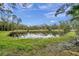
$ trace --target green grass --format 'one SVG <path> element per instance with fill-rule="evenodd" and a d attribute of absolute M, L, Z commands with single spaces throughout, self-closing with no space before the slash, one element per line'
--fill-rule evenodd
<path fill-rule="evenodd" d="M 1 31 L 0 34 L 0 55 L 43 55 L 43 54 L 48 55 L 48 51 L 47 54 L 45 53 L 47 52 L 42 52 L 43 47 L 44 48 L 49 44 L 53 44 L 59 42 L 67 41 L 75 37 L 76 36 L 75 32 L 70 32 L 66 34 L 65 35 L 58 38 L 54 38 L 42 39 L 19 39 L 11 37 L 10 37 L 7 35 L 11 32 L 9 31 Z"/>

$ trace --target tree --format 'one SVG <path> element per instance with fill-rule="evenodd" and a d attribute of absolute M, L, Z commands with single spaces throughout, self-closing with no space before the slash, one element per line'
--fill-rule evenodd
<path fill-rule="evenodd" d="M 21 18 L 17 18 L 17 29 L 19 29 L 19 25 L 22 21 Z"/>
<path fill-rule="evenodd" d="M 4 31 L 7 26 L 7 30 L 11 29 L 9 27 L 10 24 L 9 23 L 11 19 L 12 16 L 12 26 L 14 22 L 17 22 L 19 24 L 21 21 L 20 17 L 19 20 L 15 14 L 14 16 L 13 9 L 17 8 L 17 4 L 18 5 L 20 4 L 13 3 L 9 4 L 11 3 L 5 4 L 7 3 L 0 3 L 0 18 L 3 23 L 3 27 L 2 25 Z M 7 6 L 9 7 L 6 7 Z M 13 25 L 13 27 L 14 27 L 14 26 Z"/>
<path fill-rule="evenodd" d="M 67 11 L 67 8 L 65 9 L 64 10 L 65 6 L 62 8 L 60 8 L 57 10 L 58 12 L 57 11 L 55 15 L 57 16 L 58 14 L 62 14 L 58 11 L 62 11 L 62 13 L 64 12 L 60 9 L 63 9 L 65 13 L 66 10 L 66 13 L 66 14 L 72 16 L 71 23 L 73 22 L 74 26 L 72 25 L 74 29 L 75 27 L 76 31 L 75 31 L 78 37 L 79 35 L 79 4 L 72 4 L 67 7 L 70 8 L 67 12 L 66 9 Z M 68 5 L 67 3 L 66 7 Z M 79 39 L 79 37 L 76 38 Z M 75 21 L 75 22 L 74 23 L 74 21 Z"/>

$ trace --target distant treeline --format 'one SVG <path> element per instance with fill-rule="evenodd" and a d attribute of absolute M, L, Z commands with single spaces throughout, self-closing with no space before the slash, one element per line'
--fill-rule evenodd
<path fill-rule="evenodd" d="M 21 24 L 20 24 L 9 22 L 0 21 L 0 31 L 7 31 L 20 30 L 28 30 L 26 31 L 33 30 L 45 30 L 49 31 L 56 30 L 64 30 L 64 32 L 68 32 L 72 29 L 71 28 L 68 24 L 62 23 L 59 24 L 61 25 L 55 25 L 57 24 L 51 25 L 47 25 L 45 24 L 37 26 L 38 25 L 33 26 L 29 26 Z"/>
<path fill-rule="evenodd" d="M 26 28 L 24 25 L 20 24 L 12 23 L 4 22 L 0 21 L 0 31 L 6 31 L 19 30 L 23 30 L 21 29 L 25 30 Z"/>

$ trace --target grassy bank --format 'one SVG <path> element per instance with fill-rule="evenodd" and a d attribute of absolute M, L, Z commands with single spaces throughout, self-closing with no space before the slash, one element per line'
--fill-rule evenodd
<path fill-rule="evenodd" d="M 10 37 L 7 35 L 11 32 L 9 31 L 1 31 L 0 34 L 0 55 L 48 55 L 49 52 L 45 52 L 47 51 L 43 52 L 42 49 L 44 48 L 49 44 L 54 44 L 54 43 L 66 41 L 72 39 L 76 36 L 75 32 L 70 32 L 66 34 L 65 35 L 58 38 L 54 38 L 42 39 L 19 39 L 11 37 Z M 53 55 L 53 53 L 50 54 Z"/>

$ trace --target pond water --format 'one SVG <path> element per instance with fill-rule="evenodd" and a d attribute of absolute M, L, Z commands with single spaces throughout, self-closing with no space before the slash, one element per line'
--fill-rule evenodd
<path fill-rule="evenodd" d="M 34 34 L 36 33 L 26 33 L 28 34 L 20 35 L 19 34 L 18 38 L 51 38 L 60 37 L 60 35 L 56 34 L 57 35 L 49 34 L 38 33 Z"/>

